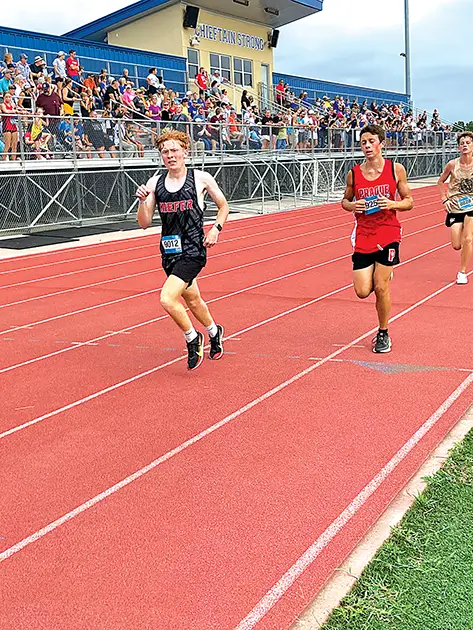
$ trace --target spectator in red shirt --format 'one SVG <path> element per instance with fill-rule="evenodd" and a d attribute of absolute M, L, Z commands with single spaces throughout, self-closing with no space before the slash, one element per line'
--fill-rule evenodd
<path fill-rule="evenodd" d="M 195 82 L 199 89 L 199 96 L 204 97 L 209 87 L 209 78 L 208 74 L 202 66 L 195 78 Z"/>
<path fill-rule="evenodd" d="M 73 83 L 73 88 L 77 90 L 77 85 L 75 85 L 80 83 L 80 67 L 78 59 L 76 57 L 76 50 L 70 50 L 68 59 L 66 61 L 66 66 L 67 76 L 72 79 Z"/>

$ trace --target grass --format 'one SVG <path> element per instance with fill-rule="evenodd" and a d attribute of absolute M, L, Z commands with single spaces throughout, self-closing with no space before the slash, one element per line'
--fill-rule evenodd
<path fill-rule="evenodd" d="M 473 630 L 473 430 L 452 452 L 444 467 L 428 480 L 428 487 L 417 499 L 402 521 L 368 566 L 351 592 L 333 612 L 322 630 Z"/>

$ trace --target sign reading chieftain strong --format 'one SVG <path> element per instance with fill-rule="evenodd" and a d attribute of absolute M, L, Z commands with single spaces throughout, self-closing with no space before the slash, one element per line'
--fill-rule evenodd
<path fill-rule="evenodd" d="M 263 38 L 231 30 L 206 24 L 201 24 L 196 29 L 196 34 L 199 38 L 216 41 L 222 43 L 258 50 L 264 50 L 265 42 Z"/>

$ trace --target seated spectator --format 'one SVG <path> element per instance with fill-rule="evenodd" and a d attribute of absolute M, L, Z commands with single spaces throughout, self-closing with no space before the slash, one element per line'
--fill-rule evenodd
<path fill-rule="evenodd" d="M 39 55 L 34 58 L 34 63 L 30 65 L 31 76 L 35 84 L 37 84 L 41 77 L 47 74 L 46 64 L 40 55 Z"/>
<path fill-rule="evenodd" d="M 250 128 L 249 137 L 248 135 L 249 148 L 255 150 L 261 150 L 262 147 L 262 143 L 258 128 L 258 127 L 255 126 L 251 126 Z"/>
<path fill-rule="evenodd" d="M 13 77 L 12 70 L 10 69 L 6 69 L 5 71 L 2 79 L 0 79 L 0 95 L 2 98 L 6 92 L 7 94 L 9 86 L 13 84 Z"/>
<path fill-rule="evenodd" d="M 129 83 L 125 86 L 125 90 L 122 94 L 122 101 L 123 103 L 127 108 L 134 109 L 133 102 L 134 98 L 135 100 L 136 95 L 135 91 L 134 91 L 131 83 Z"/>
<path fill-rule="evenodd" d="M 30 136 L 34 152 L 38 160 L 39 159 L 47 159 L 52 157 L 49 145 L 52 139 L 52 136 L 45 127 L 43 118 L 44 112 L 42 108 L 39 106 L 36 110 L 30 130 Z"/>
<path fill-rule="evenodd" d="M 147 112 L 148 104 L 145 97 L 145 88 L 138 88 L 135 93 L 135 96 L 132 103 L 134 110 L 132 114 L 132 119 L 137 120 L 145 120 L 147 117 Z"/>
<path fill-rule="evenodd" d="M 5 67 L 13 71 L 14 71 L 16 67 L 13 61 L 13 56 L 11 53 L 7 52 L 4 56 L 4 63 Z"/>
<path fill-rule="evenodd" d="M 104 107 L 107 107 L 110 102 L 115 103 L 122 103 L 121 94 L 119 88 L 119 80 L 112 78 L 110 78 L 110 85 L 106 89 L 103 97 L 103 101 Z"/>
<path fill-rule="evenodd" d="M 102 160 L 105 156 L 105 150 L 109 152 L 112 158 L 116 158 L 116 148 L 105 130 L 103 122 L 98 118 L 95 110 L 91 110 L 89 120 L 84 121 L 85 127 L 85 139 L 88 145 L 98 152 L 99 156 Z"/>

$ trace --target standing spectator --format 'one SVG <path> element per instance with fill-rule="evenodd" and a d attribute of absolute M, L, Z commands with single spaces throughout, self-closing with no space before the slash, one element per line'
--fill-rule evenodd
<path fill-rule="evenodd" d="M 20 56 L 20 61 L 16 65 L 17 75 L 21 75 L 25 80 L 25 86 L 31 86 L 33 82 L 31 75 L 31 70 L 28 64 L 28 58 L 26 54 L 22 53 Z"/>
<path fill-rule="evenodd" d="M 72 49 L 69 52 L 69 56 L 66 62 L 66 69 L 67 75 L 72 81 L 75 87 L 77 87 L 76 84 L 80 84 L 80 65 L 78 60 L 76 57 L 76 51 Z"/>
<path fill-rule="evenodd" d="M 201 67 L 198 73 L 195 78 L 195 83 L 199 89 L 199 96 L 204 97 L 208 91 L 209 87 L 209 83 L 210 83 L 208 74 L 204 67 Z"/>
<path fill-rule="evenodd" d="M 54 59 L 53 64 L 55 83 L 60 78 L 66 79 L 67 74 L 67 70 L 65 56 L 65 52 L 61 50 L 57 54 L 56 58 Z"/>
<path fill-rule="evenodd" d="M 17 118 L 14 116 L 17 112 L 17 107 L 13 102 L 11 89 L 4 95 L 4 101 L 0 106 L 0 113 L 5 114 L 2 117 L 2 127 L 4 143 L 4 151 L 2 157 L 2 161 L 7 161 L 9 151 L 11 151 L 11 159 L 16 161 L 17 157 L 16 152 L 17 152 L 18 134 Z"/>
<path fill-rule="evenodd" d="M 61 96 L 63 103 L 64 113 L 67 115 L 74 115 L 74 110 L 73 108 L 74 104 L 78 99 L 75 94 L 72 88 L 72 80 L 68 77 L 64 82 Z"/>
<path fill-rule="evenodd" d="M 146 79 L 146 80 L 148 84 L 148 94 L 151 96 L 156 93 L 157 93 L 159 85 L 159 83 L 157 75 L 157 68 L 153 67 L 155 68 L 150 68 L 149 73 Z"/>
<path fill-rule="evenodd" d="M 52 90 L 52 86 L 46 82 L 42 86 L 42 93 L 37 98 L 36 103 L 36 107 L 41 107 L 47 116 L 59 117 L 61 115 L 62 105 L 62 100 L 59 94 Z"/>
<path fill-rule="evenodd" d="M 281 79 L 276 87 L 276 101 L 278 105 L 283 106 L 284 102 L 285 90 L 284 80 L 282 79 Z"/>

